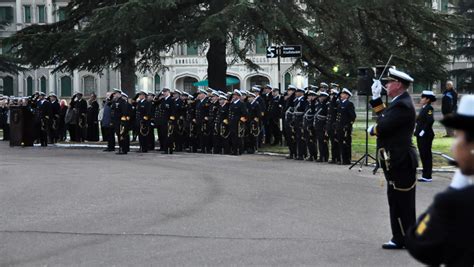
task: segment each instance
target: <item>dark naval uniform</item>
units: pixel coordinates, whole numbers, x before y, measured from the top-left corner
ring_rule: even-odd
[[[293,118],[295,130],[296,146],[296,155],[298,160],[303,160],[307,153],[306,152],[306,145],[304,136],[303,121],[304,112],[306,111],[306,106],[307,108],[308,103],[304,97],[305,96],[300,96],[293,101],[295,101],[294,106],[294,113],[293,111],[294,118]]]
[[[306,143],[309,155],[306,159],[308,161],[312,161],[317,160],[318,153],[317,148],[317,141],[316,136],[315,125],[314,121],[318,103],[316,98],[312,101],[308,101],[308,105],[305,113],[303,122],[304,132]]]
[[[130,149],[130,139],[129,135],[130,125],[129,126],[130,116],[129,118],[130,110],[129,105],[126,100],[121,97],[117,99],[112,103],[113,124],[115,133],[119,141],[119,150],[118,154],[127,154]]]
[[[229,117],[231,153],[234,155],[241,155],[243,151],[243,141],[245,128],[245,124],[247,112],[246,105],[241,100],[237,100],[231,102],[229,109]]]
[[[51,143],[55,143],[59,140],[60,134],[60,127],[61,123],[60,118],[60,105],[57,100],[51,102],[51,110],[52,114],[51,121],[51,130],[49,138]]]
[[[261,109],[262,105],[258,102],[257,98],[251,103],[249,103],[248,109],[248,113],[247,118],[248,116],[247,126],[249,130],[247,152],[252,155],[258,149],[258,145],[262,126],[261,124],[262,120],[262,115],[263,113]]]
[[[371,100],[371,104],[378,117],[376,126],[372,130],[371,134],[377,135],[377,152],[378,158],[388,184],[387,188],[387,192],[390,215],[390,220],[393,237],[391,241],[399,247],[405,246],[405,235],[410,227],[415,223],[416,216],[415,211],[416,172],[417,164],[417,155],[412,143],[412,135],[415,125],[416,112],[411,98],[408,92],[404,92],[391,102],[392,103],[386,109],[380,97],[374,100]]]
[[[206,152],[210,153],[210,151],[206,151],[209,140],[209,132],[210,128],[209,121],[209,116],[210,102],[208,97],[201,100],[197,100],[196,107],[196,117],[195,115],[196,125],[198,146],[201,150],[201,153],[206,153]]]
[[[37,127],[39,127],[39,138],[41,146],[47,146],[48,142],[48,135],[50,131],[50,126],[52,114],[52,111],[51,104],[48,100],[44,99],[39,101],[38,100],[36,109],[35,120]]]
[[[281,118],[282,110],[284,103],[283,97],[280,95],[274,96],[270,95],[270,98],[266,114],[268,126],[268,135],[273,137],[273,145],[280,144],[282,140],[282,135],[280,127],[280,122]]]
[[[435,135],[432,127],[434,122],[433,112],[433,108],[431,104],[427,104],[421,109],[416,121],[416,127],[414,135],[416,136],[418,149],[419,151],[421,161],[423,166],[423,170],[422,177],[426,179],[432,179],[432,146],[433,140]]]
[[[331,152],[331,163],[341,163],[339,148],[339,142],[336,136],[336,121],[337,111],[340,101],[336,95],[332,95],[328,103],[328,112],[326,126],[326,130],[330,146]]]
[[[213,152],[215,154],[230,154],[230,143],[229,136],[230,138],[229,117],[229,110],[230,104],[226,102],[224,105],[220,105],[217,115],[214,122],[214,132],[217,134]]]
[[[141,100],[137,99],[136,114],[136,122],[138,126],[138,136],[140,147],[139,152],[148,152],[149,145],[148,143],[151,130],[150,119],[152,115],[151,103],[145,99]]]
[[[450,188],[446,191],[437,195],[434,200],[434,202],[425,213],[421,215],[416,225],[407,232],[406,246],[412,256],[425,264],[432,266],[438,266],[442,264],[446,264],[446,266],[474,266],[474,185],[460,189],[454,189]]]
[[[314,119],[315,131],[317,143],[317,146],[319,150],[319,157],[318,162],[328,162],[329,156],[328,143],[328,139],[326,130],[328,110],[328,101],[327,100],[323,101],[319,101],[317,106],[316,115]]]
[[[339,143],[339,153],[342,164],[351,164],[351,157],[352,135],[352,125],[356,118],[355,108],[352,102],[347,99],[347,100],[340,102],[338,106],[336,118],[336,136]]]
[[[173,139],[175,128],[175,119],[176,121],[175,112],[175,102],[171,96],[161,99],[158,106],[158,121],[156,122],[158,127],[158,132],[160,140],[160,149],[166,154],[172,154],[174,149],[173,144]]]

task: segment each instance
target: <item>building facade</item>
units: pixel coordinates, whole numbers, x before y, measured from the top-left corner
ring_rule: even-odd
[[[101,73],[92,73],[84,71],[76,71],[69,73],[53,72],[54,66],[26,71],[16,75],[0,73],[0,94],[20,96],[28,96],[37,91],[56,94],[60,97],[69,97],[76,92],[81,92],[87,95],[93,92],[101,96],[114,88],[120,88],[120,73],[111,68],[107,68]],[[164,87],[194,92],[197,88],[192,84],[207,78],[207,61],[204,47],[181,44],[177,45],[167,53],[163,55],[163,61],[167,71],[158,72],[136,73],[136,91],[143,90],[147,92],[158,92]],[[248,68],[241,62],[229,65],[227,73],[229,77],[238,79],[239,83],[232,85],[227,89],[238,88],[248,88],[256,84],[271,84],[277,87],[280,80],[282,87],[291,83],[296,83],[300,86],[306,86],[307,80],[295,71],[290,69],[293,64],[294,58],[282,58],[280,75],[278,71],[276,59],[266,59],[265,38],[260,38],[256,43],[254,51],[248,55],[251,60],[261,66],[262,70],[257,72]],[[25,27],[35,24],[53,23],[66,18],[62,8],[66,6],[69,1],[51,0],[0,0],[0,20],[9,23],[6,27],[0,31],[0,40],[8,37]],[[5,42],[1,42],[0,53],[8,53],[9,47]],[[228,63],[232,62],[233,58],[228,56]]]

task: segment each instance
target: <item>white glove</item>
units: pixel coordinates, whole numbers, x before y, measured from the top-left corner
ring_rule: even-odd
[[[380,98],[382,89],[382,85],[380,81],[380,80],[373,79],[373,83],[371,87],[372,91],[372,99],[375,99]]]
[[[370,128],[367,129],[367,132],[371,135],[373,135],[372,132],[375,126],[376,125],[372,125],[368,127]]]
[[[424,134],[425,133],[423,129],[421,132],[420,130],[419,137],[422,137]]]

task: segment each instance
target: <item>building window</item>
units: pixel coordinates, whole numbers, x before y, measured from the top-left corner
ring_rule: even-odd
[[[33,86],[34,86],[33,79],[30,75],[26,80],[26,86],[27,96],[29,96],[33,95],[33,89],[34,91]]]
[[[292,82],[292,77],[290,73],[286,73],[284,77],[285,89],[284,87],[285,91]]]
[[[63,76],[60,80],[61,92],[61,96],[64,97],[70,97],[72,94],[72,82],[71,77],[67,76]]]
[[[3,24],[8,24],[12,22],[13,22],[13,8],[11,7],[0,7],[0,23]]]
[[[0,87],[0,93],[7,96],[13,96],[13,86],[14,82],[13,77],[9,76],[7,76],[2,78],[3,80],[3,87]]]
[[[40,78],[40,88],[41,92],[46,93],[47,93],[47,81],[46,76],[45,78],[44,76]]]
[[[23,20],[24,18],[24,23],[31,23],[31,6],[29,5],[24,5],[23,8],[24,12],[23,13],[24,17]]]
[[[159,93],[161,89],[160,87],[161,81],[161,77],[157,74],[155,74],[154,81],[154,89],[155,93]]]
[[[12,48],[11,44],[4,39],[5,40],[0,40],[0,54],[10,54],[12,50]]]
[[[189,56],[193,56],[198,55],[198,45],[194,43],[191,43],[187,44],[187,55]]]
[[[183,81],[183,90],[190,93],[193,92],[195,92],[197,89],[197,87],[193,85],[194,83],[198,82],[198,80],[192,77],[185,77]]]
[[[83,89],[84,95],[89,95],[92,93],[97,93],[97,87],[96,78],[93,76],[89,75],[83,77]]]
[[[267,40],[267,36],[263,34],[258,34],[260,35],[257,35],[255,43],[256,43],[256,54],[266,54]]]
[[[62,21],[66,19],[66,11],[65,7],[59,7],[57,11],[58,21]]]
[[[46,21],[46,9],[44,5],[38,5],[38,23],[45,23]]]

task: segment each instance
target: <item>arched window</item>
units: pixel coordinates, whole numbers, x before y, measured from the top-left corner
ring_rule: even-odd
[[[187,43],[187,56],[193,56],[198,55],[198,48],[199,46],[195,43]]]
[[[263,86],[270,83],[268,78],[264,76],[258,75],[250,78],[250,85],[251,87],[255,85],[259,85]]]
[[[28,78],[27,76],[26,82],[26,86],[27,96],[29,96],[33,95],[34,87],[33,89],[34,84],[33,79],[30,75]]]
[[[191,93],[191,92],[195,92],[197,89],[197,87],[193,85],[194,83],[198,82],[198,80],[192,77],[185,77],[183,80],[183,87],[184,91]]]
[[[46,77],[42,76],[40,79],[40,88],[41,92],[45,93],[49,93],[47,91],[47,81]]]
[[[60,80],[61,92],[61,96],[66,97],[70,97],[72,94],[72,81],[70,76],[62,76]]]
[[[96,79],[95,77],[91,75],[88,75],[83,77],[83,88],[84,95],[89,95],[92,93],[96,93],[97,95],[97,84]]]
[[[161,77],[157,74],[155,74],[154,79],[154,92],[156,93],[160,92],[161,88],[160,83],[161,85]]]
[[[13,77],[9,76],[5,76],[7,77],[3,77],[3,95],[9,96],[13,96],[13,81],[14,83]]]
[[[285,87],[284,89],[285,91],[292,82],[292,77],[290,73],[286,73],[284,77],[284,81]]]

